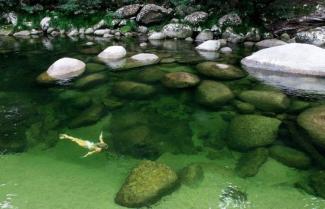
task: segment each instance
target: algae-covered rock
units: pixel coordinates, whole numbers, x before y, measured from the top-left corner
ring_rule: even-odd
[[[249,103],[244,102],[237,100],[236,99],[233,103],[233,105],[237,108],[240,113],[249,114],[249,113],[253,113],[255,110],[255,106]]]
[[[100,105],[94,105],[92,106],[80,113],[80,115],[73,119],[72,120],[69,125],[70,128],[76,128],[88,125],[90,125],[99,121],[102,116],[103,116],[104,110],[103,106],[99,104]]]
[[[113,86],[113,93],[118,96],[127,98],[131,98],[140,99],[145,98],[151,95],[155,92],[155,88],[153,86],[141,83],[130,81],[120,81]]]
[[[166,194],[170,192],[176,187],[178,178],[176,173],[172,169],[166,165],[159,163],[145,160],[145,161],[140,162],[140,164],[131,171],[125,182],[117,194],[115,200],[117,204],[128,207],[138,207],[147,206],[157,201]]]
[[[138,79],[139,80],[146,83],[152,83],[160,81],[165,74],[166,73],[161,70],[153,68],[154,69],[146,69],[140,72],[139,73],[137,77]]]
[[[323,147],[325,147],[325,105],[321,105],[316,107],[310,108],[306,110],[299,115],[297,119],[298,124],[307,131],[307,132],[312,138],[315,143]]]
[[[245,71],[241,70],[238,68],[231,65],[214,62],[209,62],[211,61],[207,62],[204,62],[197,65],[196,67],[200,73],[206,76],[218,79],[224,80],[228,80],[239,79],[244,77],[248,75],[247,74]]]
[[[236,166],[236,170],[237,174],[241,177],[251,177],[255,176],[258,172],[260,167],[265,163],[268,157],[268,152],[267,148],[258,148],[256,149],[243,154],[239,160]]]
[[[288,97],[284,94],[279,92],[271,91],[265,91],[250,90],[242,92],[239,96],[239,98],[244,101],[252,104],[257,108],[264,111],[275,112],[281,112],[285,110],[289,107],[290,103],[290,101]]]
[[[181,182],[186,185],[192,187],[198,186],[202,181],[204,177],[204,172],[202,167],[198,164],[191,164],[182,169],[179,174]]]
[[[87,63],[86,66],[87,72],[95,73],[97,72],[104,71],[107,67],[104,65],[96,63]]]
[[[288,112],[293,113],[298,113],[308,108],[309,106],[310,108],[310,103],[305,101],[294,99],[296,100],[292,100],[290,106],[288,110]]]
[[[277,119],[263,116],[255,115],[241,115],[235,117],[231,122],[228,131],[228,144],[231,148],[239,150],[246,150],[257,147],[266,146],[272,144],[275,140],[277,136],[279,127],[282,122]]]
[[[167,87],[172,88],[184,88],[196,86],[200,81],[199,77],[193,74],[185,72],[175,72],[171,73],[167,73],[162,79],[162,83]]]
[[[325,171],[323,170],[315,173],[310,176],[310,184],[312,188],[313,188],[317,195],[323,198],[325,198]]]
[[[77,88],[83,89],[92,87],[93,86],[103,83],[107,80],[107,78],[106,74],[100,73],[96,73],[94,74],[88,75],[79,79],[76,81],[74,86]]]
[[[311,163],[311,159],[303,152],[299,151],[289,147],[278,145],[274,145],[269,149],[270,155],[271,157],[284,164],[290,167],[292,167],[300,169],[305,169],[309,167]]]
[[[217,106],[226,104],[226,103],[234,98],[234,96],[231,90],[225,85],[221,83],[213,81],[206,80],[206,81],[201,82],[196,91],[196,98],[198,102],[198,103],[212,107],[216,107]]]

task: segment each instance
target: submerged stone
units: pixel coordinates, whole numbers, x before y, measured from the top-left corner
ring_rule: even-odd
[[[310,176],[310,185],[314,190],[316,194],[317,195],[323,198],[325,198],[325,171],[323,170],[316,172]]]
[[[290,101],[288,97],[284,94],[280,92],[270,91],[265,91],[250,90],[242,92],[239,96],[239,98],[244,101],[252,104],[257,108],[264,111],[275,112],[280,112],[284,111],[289,108],[290,102]]]
[[[221,63],[213,62],[205,62],[198,64],[196,67],[200,73],[206,76],[218,79],[225,80],[239,79],[244,77],[248,74],[247,73],[231,65]]]
[[[204,177],[204,171],[202,167],[198,164],[192,164],[187,166],[181,170],[179,176],[182,183],[188,186],[193,187],[198,186],[202,181]]]
[[[137,77],[138,79],[139,80],[146,83],[152,83],[157,82],[161,80],[165,74],[166,73],[161,70],[157,69],[152,68],[154,69],[146,69],[140,72],[139,73]]]
[[[139,162],[141,163],[131,171],[123,185],[117,194],[115,200],[117,204],[128,207],[138,207],[147,206],[154,203],[173,190],[177,186],[177,182],[178,178],[176,173],[169,167],[167,165],[151,161],[144,160],[146,161]]]
[[[86,66],[87,72],[95,73],[96,72],[104,71],[107,67],[104,65],[96,63],[87,63]]]
[[[234,96],[231,90],[225,85],[221,83],[214,81],[213,81],[206,80],[201,82],[196,91],[196,98],[198,102],[198,103],[212,107],[216,107],[225,104],[234,98]]]
[[[196,86],[200,81],[199,77],[193,74],[185,72],[174,72],[172,73],[168,73],[162,78],[162,82],[164,85],[165,86],[169,88],[186,88]]]
[[[113,93],[118,96],[127,98],[131,98],[140,99],[145,98],[152,95],[155,91],[155,89],[153,86],[146,84],[130,81],[120,81],[113,86]]]
[[[298,124],[307,131],[307,132],[312,138],[313,142],[320,146],[325,147],[325,105],[321,105],[316,107],[310,108],[306,110],[299,115],[297,119]]]
[[[238,150],[248,150],[252,148],[266,146],[272,144],[276,139],[278,132],[279,127],[282,122],[277,119],[263,116],[255,115],[241,115],[235,117],[231,122],[228,131],[228,145],[232,148]]]
[[[244,102],[237,100],[236,99],[233,103],[233,104],[239,111],[240,112],[246,114],[253,113],[255,110],[255,106],[249,103]]]
[[[93,86],[103,83],[108,79],[106,75],[107,74],[100,73],[96,73],[84,77],[76,81],[74,86],[77,88],[83,89],[92,87]]]
[[[69,125],[70,128],[78,128],[84,126],[90,125],[95,123],[100,120],[103,115],[104,111],[104,109],[102,105],[94,105],[92,106],[80,113],[80,115],[73,119],[72,120]]]
[[[251,177],[255,176],[258,172],[260,168],[267,160],[268,156],[268,152],[267,148],[258,148],[256,149],[243,154],[242,155],[238,162],[236,166],[236,171],[239,176],[244,178],[247,177]]]
[[[274,145],[269,149],[271,157],[284,164],[290,167],[292,167],[300,169],[305,169],[309,167],[311,163],[311,159],[303,152],[299,151],[289,147],[278,145]]]

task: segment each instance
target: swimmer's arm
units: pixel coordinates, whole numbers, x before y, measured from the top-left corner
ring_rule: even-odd
[[[101,143],[105,143],[103,139],[103,132],[101,131],[99,138],[99,140]]]
[[[84,155],[83,158],[87,157],[96,153],[99,153],[102,149],[99,148],[93,151],[91,151]]]

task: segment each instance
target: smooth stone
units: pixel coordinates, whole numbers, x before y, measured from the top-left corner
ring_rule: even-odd
[[[154,64],[159,62],[159,57],[157,55],[148,53],[141,53],[139,54],[133,55],[131,58],[131,59],[144,65],[149,65]]]
[[[153,83],[157,82],[161,80],[165,74],[165,72],[161,70],[157,69],[146,69],[142,71],[137,75],[137,79],[140,81],[147,83]]]
[[[251,177],[255,176],[258,172],[261,166],[267,161],[269,153],[267,149],[265,148],[257,148],[257,149],[250,151],[246,153],[243,153],[236,166],[236,172],[241,178]]]
[[[236,99],[233,103],[233,104],[240,113],[248,114],[256,112],[255,111],[255,106],[249,103],[244,102],[237,100]]]
[[[80,113],[80,115],[73,119],[72,120],[69,125],[69,128],[79,128],[79,127],[91,125],[99,121],[103,115],[104,111],[104,107],[101,105],[94,105],[92,106]]]
[[[233,50],[229,47],[223,47],[220,49],[220,53],[225,54],[231,54]]]
[[[13,36],[18,37],[30,36],[30,31],[24,30],[23,31],[15,32],[13,35]]]
[[[162,30],[163,33],[169,38],[175,38],[184,39],[188,37],[191,37],[193,32],[192,29],[189,25],[178,23],[171,23],[166,25],[165,25]]]
[[[195,48],[197,49],[195,50],[210,51],[215,51],[219,50],[220,46],[220,41],[218,40],[209,40],[204,42]]]
[[[147,38],[150,40],[161,40],[166,38],[166,37],[165,33],[161,32],[154,32]]]
[[[262,49],[274,47],[279,46],[286,45],[287,43],[283,41],[276,39],[267,39],[256,43],[255,45],[258,49]]]
[[[234,98],[234,96],[231,90],[225,85],[219,82],[206,80],[201,82],[196,91],[196,99],[200,104],[205,105],[211,107],[217,107],[225,104]]]
[[[84,89],[89,88],[96,85],[103,83],[106,81],[107,81],[107,76],[105,74],[101,73],[97,73],[89,75],[88,75],[82,78],[78,79],[75,83],[74,87],[81,89]]]
[[[206,29],[204,30],[197,35],[195,39],[196,42],[203,42],[208,40],[212,40],[213,38],[213,32],[212,32],[208,29]]]
[[[51,65],[46,72],[43,73],[36,79],[40,82],[44,82],[58,80],[65,80],[73,78],[79,76],[85,71],[86,65],[85,63],[77,59],[71,58],[69,58],[65,57],[67,58],[62,58],[58,60]]]
[[[92,28],[87,28],[85,31],[85,35],[90,35],[94,33],[94,29]]]
[[[289,108],[290,104],[290,99],[284,94],[280,92],[270,91],[249,90],[248,91],[244,91],[240,93],[239,98],[244,101],[254,105],[257,108],[264,111],[275,112],[282,112]]]
[[[231,65],[221,63],[213,62],[207,61],[209,62],[204,62],[197,65],[196,67],[199,72],[204,75],[210,77],[223,80],[228,80],[239,79],[244,77],[248,74],[244,71]]]
[[[325,105],[321,105],[319,106],[313,107],[306,110],[299,115],[297,119],[298,124],[310,135],[314,143],[322,147],[325,147]]]
[[[109,32],[112,30],[108,29],[99,29],[94,31],[94,35],[99,36],[103,36],[105,34],[111,33]]]
[[[163,85],[169,88],[186,88],[196,86],[200,81],[199,77],[193,74],[185,72],[174,72],[170,73],[167,73],[162,79],[162,81]]]
[[[278,131],[281,121],[277,119],[258,115],[241,115],[235,117],[231,122],[228,131],[228,141],[227,139],[228,146],[236,150],[248,150],[253,148],[267,146],[271,144],[275,141],[277,137]]]
[[[269,149],[270,155],[271,157],[280,162],[290,167],[292,167],[300,169],[306,169],[310,166],[311,162],[311,160],[308,156],[308,155],[303,152],[297,150],[292,148],[280,145],[274,145]]]
[[[196,187],[203,181],[204,177],[204,171],[202,167],[198,164],[190,164],[181,170],[179,176],[181,182],[186,185],[190,187]]]
[[[118,96],[128,98],[140,99],[149,97],[150,96],[155,93],[155,89],[153,86],[146,84],[130,81],[121,81],[114,84],[113,89],[113,93]]]
[[[112,46],[108,47],[97,56],[101,59],[117,60],[121,59],[125,57],[127,53],[125,48],[122,46]]]
[[[169,167],[167,165],[156,162],[145,160],[146,161],[141,161],[139,165],[134,168],[129,174],[121,188],[117,194],[115,198],[115,202],[120,205],[127,207],[138,207],[147,206],[156,202],[163,196],[167,194],[173,190],[177,185],[178,177],[176,173]]]
[[[95,73],[96,72],[104,71],[107,67],[105,65],[94,63],[87,63],[86,66],[87,72]]]

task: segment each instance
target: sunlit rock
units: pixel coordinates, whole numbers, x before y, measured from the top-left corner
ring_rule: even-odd
[[[167,74],[162,78],[162,82],[164,85],[165,86],[169,88],[186,88],[196,86],[200,81],[199,77],[194,74],[189,73],[185,72],[173,72]]]
[[[108,47],[98,55],[98,58],[102,59],[117,60],[121,59],[125,57],[127,52],[123,46],[112,46]]]
[[[220,46],[220,41],[218,40],[209,40],[204,42],[195,48],[198,50],[201,51],[215,51],[219,50]]]
[[[287,43],[281,40],[275,39],[267,39],[256,43],[255,46],[259,49],[263,49],[272,47],[279,46],[287,44]]]

